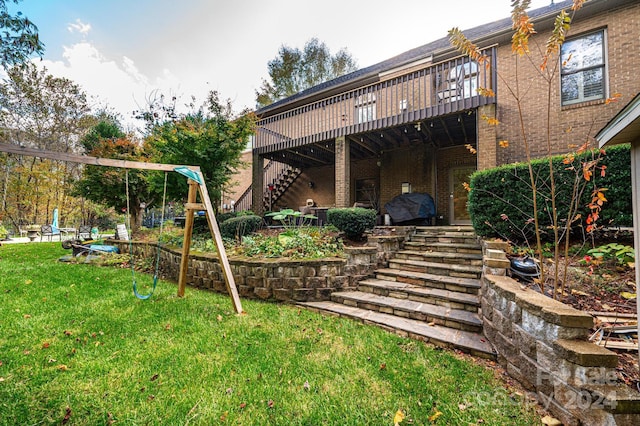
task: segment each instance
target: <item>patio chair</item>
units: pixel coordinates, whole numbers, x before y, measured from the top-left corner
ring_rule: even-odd
[[[52,236],[57,235],[61,237],[60,231],[56,228],[56,229],[51,225],[43,225],[41,226],[40,235],[40,241],[42,241],[43,237],[48,237],[49,241],[52,241]]]
[[[88,240],[92,238],[91,236],[91,232],[92,226],[90,225],[80,225],[77,232],[77,239],[81,239]]]

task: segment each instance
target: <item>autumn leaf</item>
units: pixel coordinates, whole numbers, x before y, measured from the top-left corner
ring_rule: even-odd
[[[304,390],[309,391],[310,389],[310,385],[308,381],[305,381],[303,385]]]
[[[508,140],[503,140],[499,141],[499,146],[503,148],[507,148],[509,145],[509,144]]]
[[[394,416],[394,426],[398,426],[404,419],[405,418],[405,414],[399,409],[398,409]]]
[[[470,186],[467,182],[463,182],[462,185],[464,189],[468,192],[472,191]]]
[[[68,423],[71,417],[72,412],[71,408],[67,406],[65,411],[65,415],[61,422],[63,425]]]
[[[245,408],[247,404],[243,402],[243,404],[242,402],[239,406],[240,409],[244,409]]]
[[[151,377],[150,381],[154,381],[158,379],[159,375],[160,374],[155,374]]]
[[[223,318],[222,316],[218,314],[217,317],[216,316],[218,322],[220,322],[224,319]]]
[[[638,296],[637,295],[636,293],[625,292],[621,292],[623,293],[620,293],[620,296],[624,298],[629,300],[634,299]]]
[[[50,347],[50,343],[48,342],[43,342],[42,347],[42,349],[46,349]]]
[[[381,363],[380,366],[380,370],[385,370],[386,368],[386,363]]]
[[[60,366],[59,364],[56,368],[61,371],[68,371],[69,369],[70,368],[66,365],[62,364]]]
[[[23,318],[28,319],[32,317],[30,314],[27,314],[23,315]]]
[[[477,154],[475,153],[477,152],[475,148],[469,144],[466,144],[465,147],[468,150],[473,154]]]
[[[268,408],[273,408],[275,404],[273,400],[269,400],[267,404]]]
[[[562,425],[562,421],[561,423],[559,420],[547,415],[541,419],[542,424],[549,426],[558,426]]]
[[[25,281],[25,285],[29,285],[33,283],[33,281],[29,279],[28,279],[26,280]]]
[[[437,420],[443,413],[441,412],[437,409],[435,409],[435,413],[428,417],[428,421],[432,423],[435,423]]]

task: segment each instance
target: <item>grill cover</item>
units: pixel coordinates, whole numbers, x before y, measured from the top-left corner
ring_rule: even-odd
[[[412,222],[419,222],[435,217],[435,205],[432,197],[426,193],[406,193],[395,197],[384,205],[387,212],[391,217],[395,223]]]

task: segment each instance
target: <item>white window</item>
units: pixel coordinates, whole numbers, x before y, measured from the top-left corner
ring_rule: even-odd
[[[566,105],[605,98],[606,94],[605,85],[605,34],[603,29],[583,36],[568,40],[563,45],[561,51],[561,87],[562,105]]]
[[[440,102],[449,102],[469,98],[478,95],[478,65],[474,62],[468,62],[456,66],[445,72],[442,78],[442,82],[438,89],[438,97]]]
[[[375,107],[376,97],[374,93],[366,93],[368,94],[359,95],[356,99],[356,114],[358,118],[358,123],[364,123],[370,121],[376,120],[376,109]]]

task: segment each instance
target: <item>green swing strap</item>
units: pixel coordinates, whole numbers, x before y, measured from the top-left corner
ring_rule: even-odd
[[[132,286],[134,295],[141,300],[147,300],[152,296],[157,286],[161,249],[161,242],[160,240],[163,233],[164,218],[167,183],[167,172],[165,172],[162,207],[160,230],[156,251],[155,270],[154,272],[152,288],[150,292],[146,294],[139,293],[137,289],[137,282],[135,276],[135,271],[132,238],[129,238],[129,244],[130,260],[132,276]],[[131,228],[131,217],[129,207],[129,194],[128,173],[127,169],[126,176],[126,189],[127,209],[129,230]]]

